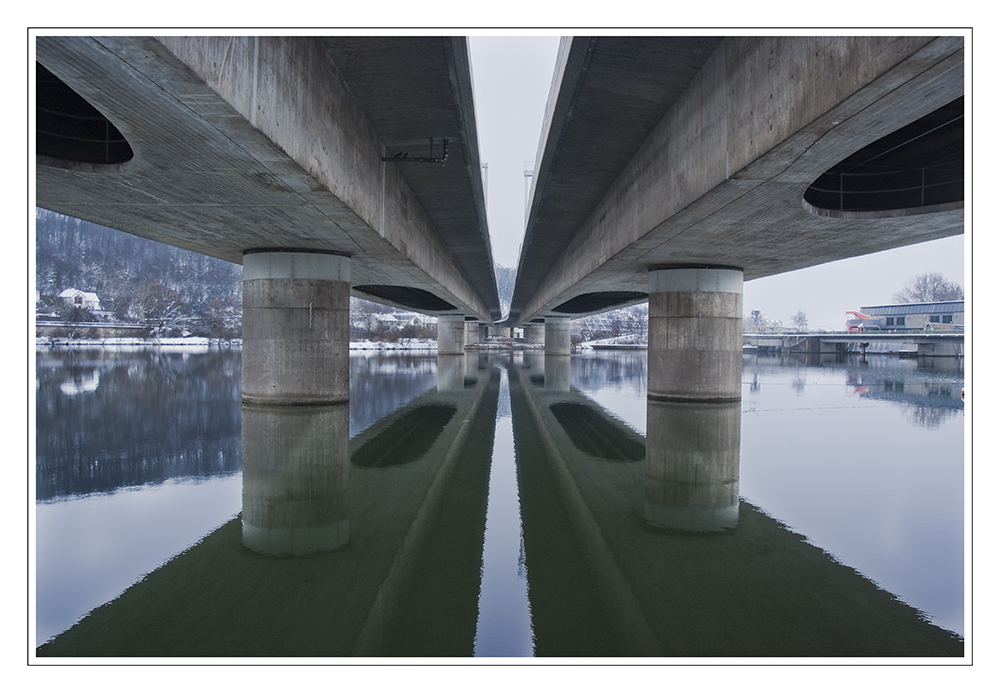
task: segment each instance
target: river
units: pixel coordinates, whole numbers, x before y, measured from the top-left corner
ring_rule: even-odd
[[[690,657],[897,657],[962,656],[965,624],[965,479],[962,359],[744,355],[742,402],[725,408],[647,403],[645,351],[591,351],[565,358],[524,352],[443,357],[427,352],[352,353],[350,406],[282,413],[241,407],[239,351],[92,351],[76,349],[36,352],[35,605],[34,639],[40,656],[117,656]]]

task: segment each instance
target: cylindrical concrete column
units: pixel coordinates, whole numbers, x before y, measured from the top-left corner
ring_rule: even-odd
[[[465,320],[463,315],[440,315],[438,319],[438,354],[465,354]]]
[[[349,401],[349,381],[350,258],[338,255],[305,251],[249,251],[243,257],[243,314],[242,393],[244,402],[273,405],[329,404]]]
[[[545,340],[545,325],[533,323],[524,327],[524,337],[526,342],[530,344],[544,344]]]
[[[276,555],[300,555],[339,548],[347,543],[349,536],[348,518],[349,404],[343,403],[324,407],[278,407],[247,405],[243,406],[242,437],[242,532],[244,545],[257,552]]]
[[[713,403],[680,403],[649,400],[647,404],[647,421],[644,516],[648,526],[671,531],[710,532],[734,529],[738,525],[739,499],[741,408],[739,402]]]
[[[741,392],[742,356],[742,312],[743,274],[741,270],[726,268],[677,268],[650,271],[649,279],[648,394],[650,399],[672,401],[713,402],[740,400]]]
[[[544,352],[547,354],[567,355],[571,353],[571,319],[567,317],[546,317],[544,327],[545,332],[544,337]]]

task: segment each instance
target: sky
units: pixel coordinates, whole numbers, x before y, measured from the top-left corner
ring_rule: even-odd
[[[560,37],[556,36],[471,36],[470,45],[481,162],[485,165],[487,213],[495,263],[513,268],[517,263],[524,231],[526,192],[524,169],[533,170]],[[848,311],[893,302],[892,297],[913,275],[940,272],[947,280],[966,287],[965,255],[969,234],[933,241],[747,282],[744,288],[744,315],[755,309],[791,327],[791,317],[800,310],[806,313],[809,329],[843,330]]]

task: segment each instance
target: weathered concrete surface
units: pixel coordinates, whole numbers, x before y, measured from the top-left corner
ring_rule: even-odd
[[[352,257],[354,285],[402,286],[428,291],[462,311],[488,322],[501,317],[487,229],[466,42],[462,38],[438,37],[390,38],[310,37],[102,37],[38,36],[36,42],[37,60],[94,106],[124,134],[136,154],[131,161],[103,173],[92,173],[70,163],[47,159],[36,167],[38,206],[238,263],[245,249],[279,247],[337,252]],[[403,153],[425,157],[432,137],[439,157],[444,138],[449,140],[447,164],[384,163],[382,157]]]
[[[544,344],[545,338],[545,328],[543,324],[529,324],[524,326],[524,338],[527,343],[532,344]]]
[[[437,326],[438,336],[438,353],[448,355],[464,354],[466,342],[466,329],[464,316],[445,315],[439,317]]]
[[[544,351],[546,354],[559,355],[566,355],[570,354],[571,348],[571,335],[572,327],[570,319],[566,317],[551,317],[546,319],[544,326]]]
[[[592,292],[645,291],[645,273],[656,266],[700,263],[743,268],[747,280],[963,232],[962,208],[924,214],[823,216],[810,212],[803,200],[804,192],[819,176],[853,152],[965,94],[963,37],[902,37],[729,37],[724,39],[597,37],[564,42],[533,182],[532,200],[509,320],[517,322],[557,313],[554,308],[575,297]]]
[[[742,273],[736,269],[682,269],[656,270],[649,273],[648,396],[653,399],[681,401],[706,401],[739,400],[741,393],[742,359]]]
[[[244,402],[275,405],[292,404],[330,404],[347,401],[349,396],[349,340],[351,260],[339,255],[291,252],[287,253],[253,253],[245,255],[243,289],[243,347],[242,390]]]

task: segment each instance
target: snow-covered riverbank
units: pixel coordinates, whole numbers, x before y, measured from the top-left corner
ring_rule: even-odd
[[[224,340],[199,337],[167,338],[134,338],[130,337],[86,339],[82,338],[63,338],[39,337],[34,341],[37,349],[98,349],[121,350],[161,349],[184,350],[237,349],[242,348],[242,340]],[[352,341],[349,346],[351,351],[437,351],[437,340],[402,339],[394,342]]]

